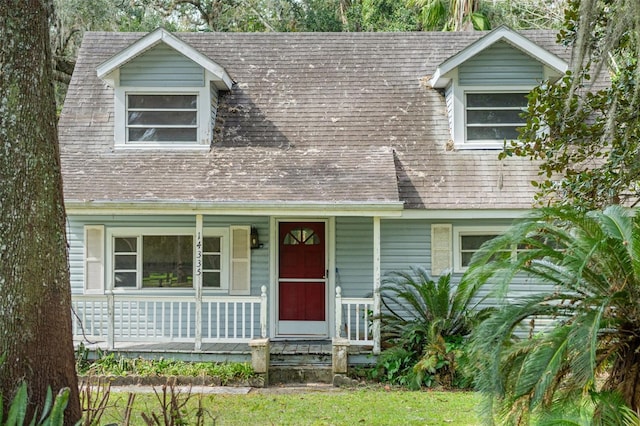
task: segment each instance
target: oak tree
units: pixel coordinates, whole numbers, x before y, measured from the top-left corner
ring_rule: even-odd
[[[0,353],[6,357],[0,368],[0,388],[5,409],[21,381],[28,383],[29,413],[42,409],[48,385],[55,392],[67,386],[72,391],[65,417],[66,424],[72,424],[81,417],[78,395],[71,327],[71,303],[65,225],[53,84],[53,73],[49,37],[51,2],[46,0],[3,0],[0,4],[0,121]]]

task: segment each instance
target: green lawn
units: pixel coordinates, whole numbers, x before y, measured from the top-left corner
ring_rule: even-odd
[[[476,425],[480,423],[475,410],[480,398],[477,394],[466,392],[405,391],[395,390],[386,391],[381,387],[333,392],[311,392],[290,394],[266,393],[251,393],[243,395],[202,395],[202,405],[206,413],[204,424],[227,425],[346,425],[360,424],[365,425]],[[160,415],[159,404],[154,394],[137,394],[131,416],[131,425],[145,425],[139,413],[154,411]],[[116,405],[102,418],[100,425],[112,422],[122,424],[122,416],[126,402],[127,394],[114,392],[111,396],[111,402]],[[188,424],[195,424],[195,414],[198,397],[192,395],[187,410],[190,415]]]

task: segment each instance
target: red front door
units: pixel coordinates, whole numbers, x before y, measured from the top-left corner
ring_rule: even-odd
[[[324,324],[326,315],[326,273],[325,250],[325,222],[280,222],[279,227],[279,285],[278,292],[279,296],[278,313],[280,324],[280,331],[286,334],[314,334],[323,327],[306,327],[312,324]],[[303,321],[309,324],[294,323]]]

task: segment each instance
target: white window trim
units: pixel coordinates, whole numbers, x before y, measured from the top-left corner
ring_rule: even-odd
[[[493,87],[494,86],[462,86],[453,82],[453,92],[454,100],[453,119],[454,123],[453,134],[454,147],[459,150],[484,150],[482,149],[491,150],[503,149],[504,144],[504,140],[494,140],[468,142],[466,138],[466,93],[507,93],[522,92],[529,93],[534,87],[521,85]]]
[[[230,273],[230,252],[231,250],[229,234],[229,228],[209,228],[205,227],[203,230],[203,238],[212,237],[221,237],[221,261],[220,276],[221,284],[220,288],[204,287],[203,285],[202,289],[204,294],[227,292],[229,291]],[[203,274],[204,272],[204,266],[203,268]]]
[[[481,235],[494,234],[499,235],[505,232],[508,228],[508,226],[458,226],[453,228],[453,261],[454,263],[453,268],[455,273],[464,273],[469,267],[462,266],[461,245],[461,237],[471,235]]]
[[[131,87],[117,86],[114,91],[114,149],[120,149],[185,150],[209,150],[211,143],[211,122],[210,81],[206,80],[204,87]],[[197,95],[197,140],[193,142],[165,142],[161,143],[147,142],[127,142],[127,98],[128,94],[137,95],[160,95],[164,94],[175,95]]]
[[[187,235],[193,237],[193,265],[196,265],[196,236],[194,228],[183,227],[177,228],[160,228],[156,227],[142,228],[119,227],[106,229],[106,264],[107,276],[106,289],[116,292],[148,291],[165,293],[170,292],[190,290],[195,288],[195,284],[191,287],[183,287],[171,289],[149,288],[142,287],[142,258],[140,251],[142,247],[142,237],[146,235],[160,236]],[[136,287],[114,287],[114,265],[115,257],[113,240],[118,237],[126,237],[137,238],[138,242],[137,247],[136,272],[137,270]],[[229,279],[229,232],[227,228],[204,228],[203,233],[203,237],[218,236],[222,237],[221,246],[223,251],[221,262],[221,288],[203,288],[204,292],[208,293],[228,291]]]

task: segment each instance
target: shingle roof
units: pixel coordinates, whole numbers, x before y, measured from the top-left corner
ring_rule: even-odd
[[[221,97],[212,149],[207,152],[155,152],[113,149],[113,90],[96,77],[97,66],[144,35],[137,33],[86,33],[59,124],[65,198],[72,201],[104,200],[129,201],[215,201],[378,202],[404,201],[407,208],[445,209],[506,208],[530,208],[533,191],[529,183],[538,170],[532,162],[520,159],[497,160],[497,151],[453,151],[446,149],[450,138],[443,94],[423,84],[440,63],[480,37],[483,33],[185,33],[177,36],[225,68],[238,85]],[[567,57],[563,47],[554,44],[555,34],[549,31],[529,31],[522,34],[557,55]]]

